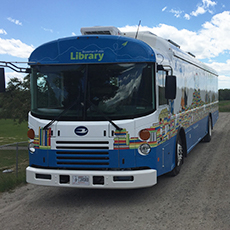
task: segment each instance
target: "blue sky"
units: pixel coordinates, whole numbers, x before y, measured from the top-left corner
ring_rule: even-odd
[[[161,37],[175,41],[184,50],[195,54],[197,58],[217,70],[219,74],[219,88],[230,88],[230,5],[229,0],[195,0],[191,1],[179,0],[143,0],[139,1],[133,0],[64,0],[41,0],[37,1],[33,0],[11,0],[1,1],[0,27],[0,61],[15,61],[22,62],[27,61],[30,54],[35,48],[44,43],[53,40],[64,37],[79,35],[81,27],[94,26],[116,26],[122,31],[136,31],[140,19],[141,25],[140,30],[149,30]],[[6,74],[8,79],[15,76],[23,77],[8,69]]]

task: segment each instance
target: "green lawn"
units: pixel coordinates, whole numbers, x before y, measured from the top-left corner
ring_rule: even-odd
[[[16,167],[16,157],[17,153],[15,148],[15,150],[6,150],[0,149],[0,160],[1,158],[0,165],[0,192],[9,191],[7,190],[13,189],[18,185],[26,183],[26,168],[29,164],[28,150],[18,150],[18,164]],[[9,169],[13,171],[10,173],[3,173],[4,171]]]
[[[23,150],[18,150],[18,171],[16,171],[16,145],[12,145],[12,150],[7,150],[0,148],[0,192],[3,192],[12,189],[21,184],[26,183],[26,175],[25,170],[29,163],[28,151],[27,149]],[[8,119],[0,119],[0,145],[10,144],[20,142],[28,141],[27,133],[28,127],[27,122],[25,122],[18,124],[12,120]],[[13,171],[10,173],[2,173],[6,169],[10,169]],[[18,145],[21,146],[27,146],[27,143]]]
[[[15,148],[15,150],[4,150],[0,149],[0,171],[5,169],[12,168],[10,169],[14,169],[16,168],[16,146],[12,146]],[[28,150],[26,149],[24,150],[18,150],[18,161],[20,165],[21,165],[26,162],[27,165],[28,163]]]
[[[27,121],[20,124],[18,124],[12,120],[10,119],[0,119],[0,146],[3,145],[18,142],[27,141],[28,139],[27,135],[28,127]]]
[[[227,100],[223,101],[219,101],[219,111],[222,112],[230,112],[230,100]]]

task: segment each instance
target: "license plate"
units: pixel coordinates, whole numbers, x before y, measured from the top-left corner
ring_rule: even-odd
[[[89,176],[78,176],[74,175],[73,177],[72,175],[72,184],[75,185],[89,185],[90,184],[89,181]]]

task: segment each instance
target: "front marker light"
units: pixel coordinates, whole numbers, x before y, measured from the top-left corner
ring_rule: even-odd
[[[145,129],[142,129],[139,133],[139,137],[143,140],[147,141],[150,137],[150,133],[149,130]]]
[[[151,146],[150,148],[149,144],[145,143],[145,144],[140,145],[138,149],[139,154],[144,155],[145,156],[149,154],[151,150]]]
[[[27,135],[30,139],[34,139],[35,135],[35,133],[33,129],[29,129],[27,133]]]
[[[28,150],[33,154],[35,151],[34,142],[32,142],[34,141],[30,142],[28,146]]]

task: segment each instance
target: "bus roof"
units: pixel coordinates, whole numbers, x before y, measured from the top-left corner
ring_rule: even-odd
[[[136,32],[122,32],[115,27],[108,26],[110,27],[96,27],[82,28],[81,31],[83,35],[60,39],[44,44],[34,50],[29,58],[29,64],[32,65],[42,64],[46,65],[57,64],[80,64],[119,63],[144,62],[157,62],[158,64],[171,65],[174,59],[178,58],[188,63],[196,66],[216,75],[219,75],[215,70],[196,59],[194,55],[188,52],[188,53],[181,50],[179,45],[172,41],[164,39],[148,31],[143,31],[138,33],[138,37]]]
[[[29,58],[30,65],[43,64],[63,64],[100,63],[108,63],[121,62],[125,63],[129,62],[155,62],[156,60],[155,54],[153,50],[149,45],[144,42],[137,39],[122,36],[104,35],[90,35],[88,36],[79,36],[60,39],[44,44],[34,50]]]
[[[148,31],[142,31],[138,33],[137,39],[144,41],[147,44],[154,50],[156,56],[156,60],[157,62],[162,64],[166,64],[166,65],[171,63],[173,59],[178,58],[188,63],[198,67],[199,68],[203,69],[215,75],[219,74],[213,69],[207,65],[195,58],[195,55],[191,54],[190,52],[186,52],[180,49],[180,46],[174,42],[173,41],[164,39]],[[134,38],[136,36],[136,32],[126,32],[128,33],[124,33],[124,36],[130,37]]]

